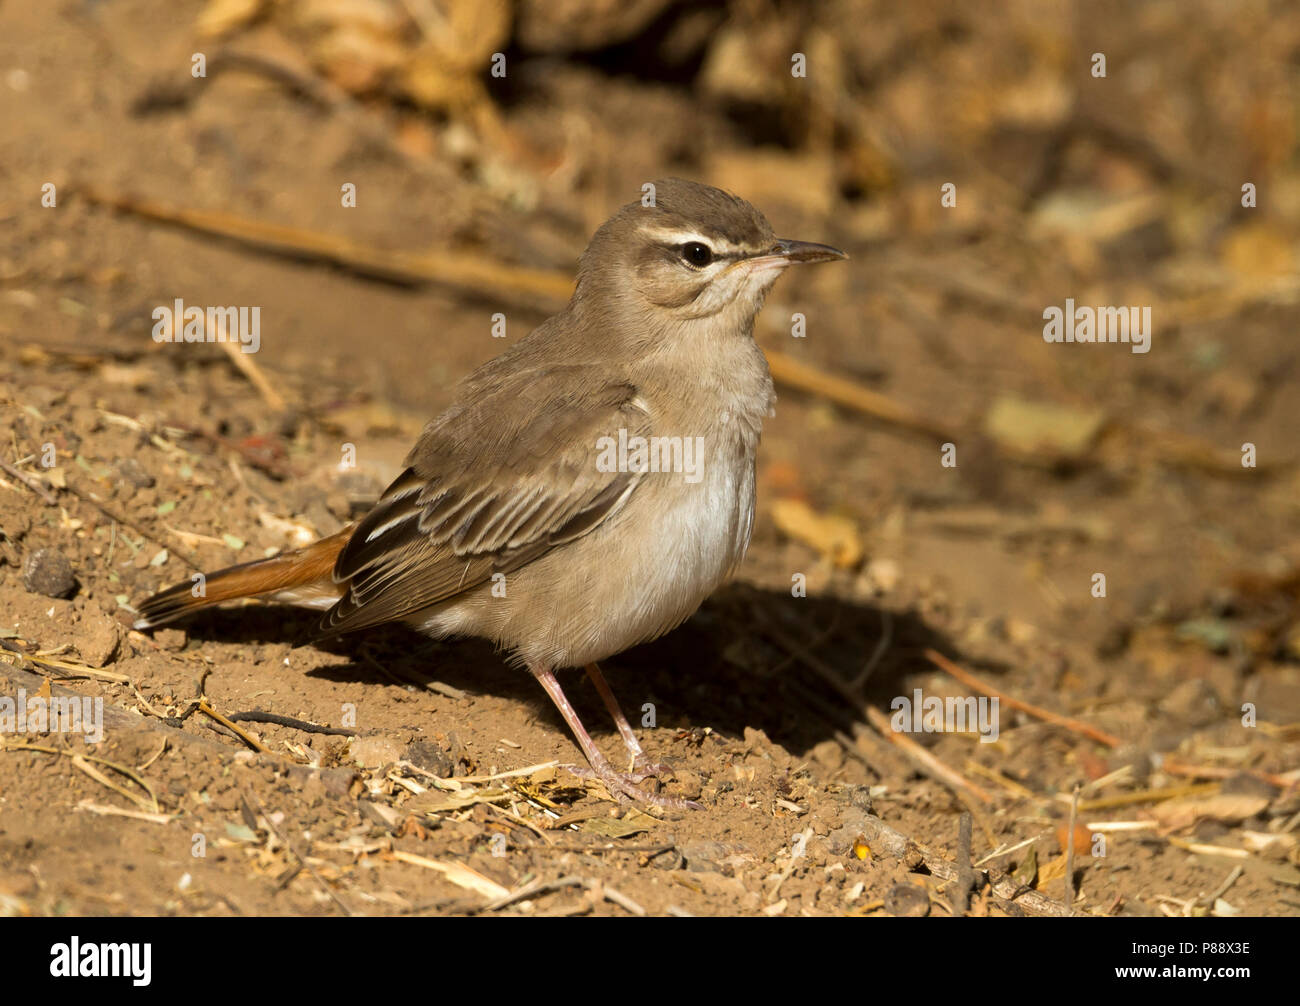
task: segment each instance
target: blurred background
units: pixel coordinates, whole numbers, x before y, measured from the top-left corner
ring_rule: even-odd
[[[262,365],[296,382],[318,412],[367,404],[371,422],[409,432],[444,402],[455,379],[502,348],[488,331],[499,308],[514,340],[555,309],[591,230],[649,181],[676,173],[747,197],[785,234],[850,250],[853,265],[786,278],[762,317],[760,339],[781,361],[782,406],[765,448],[766,500],[785,495],[852,519],[859,533],[912,541],[908,515],[965,529],[922,564],[987,598],[987,534],[1007,536],[1007,520],[1061,561],[1080,553],[1069,583],[1024,592],[1034,618],[1065,606],[1095,615],[1081,575],[1099,560],[1135,564],[1111,595],[1132,616],[1210,594],[1239,569],[1283,579],[1300,557],[1297,541],[1297,237],[1300,232],[1300,16],[1290,4],[1259,2],[868,2],[529,0],[118,0],[46,6],[2,3],[4,244],[0,251],[0,322],[10,347],[27,340],[140,352],[152,307],[180,296],[192,303],[262,305]],[[1042,312],[1070,297],[1078,304],[1150,306],[1152,350],[1044,343]],[[62,197],[56,214],[30,198],[50,183]],[[939,467],[939,443],[960,441],[955,469]],[[1258,469],[1242,469],[1242,444],[1257,446]],[[790,337],[793,313],[806,315],[806,337]],[[854,388],[822,388],[821,375],[845,378]],[[246,414],[232,432],[266,432]]]

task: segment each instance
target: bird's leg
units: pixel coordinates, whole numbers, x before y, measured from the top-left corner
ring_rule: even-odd
[[[548,669],[530,666],[530,670],[547,693],[565,720],[588,760],[591,769],[575,766],[568,767],[577,775],[595,777],[605,784],[616,798],[641,800],[661,806],[682,809],[699,807],[695,803],[678,798],[648,792],[635,785],[639,779],[629,774],[618,772],[605,757],[583,726],[575,710],[563,692],[553,672]]]
[[[609,712],[629,753],[632,773],[641,777],[638,781],[646,777],[672,773],[671,767],[665,764],[652,762],[644,752],[633,730],[598,665],[594,662],[587,665],[585,670]]]

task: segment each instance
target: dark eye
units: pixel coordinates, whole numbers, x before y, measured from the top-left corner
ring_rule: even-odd
[[[698,242],[689,242],[682,245],[681,253],[685,262],[696,267],[703,267],[713,261],[713,254],[711,249],[705,244]]]

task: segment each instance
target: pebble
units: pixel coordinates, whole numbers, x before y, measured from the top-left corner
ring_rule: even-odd
[[[897,917],[923,917],[928,915],[930,910],[930,901],[927,893],[920,888],[909,883],[901,883],[894,886],[884,897],[884,908],[890,914]]]
[[[65,598],[71,595],[77,586],[70,561],[56,548],[43,548],[29,554],[24,564],[23,581],[27,591],[55,598]]]
[[[404,759],[443,778],[450,778],[454,773],[454,765],[449,753],[433,742],[420,740],[408,745],[403,755]]]
[[[111,662],[117,651],[119,644],[119,627],[117,622],[109,616],[97,611],[88,611],[83,613],[80,619],[72,628],[73,644],[86,663],[94,667],[102,667]]]
[[[127,457],[118,461],[115,468],[123,478],[137,489],[152,488],[155,484],[155,478],[144,469],[136,459]]]

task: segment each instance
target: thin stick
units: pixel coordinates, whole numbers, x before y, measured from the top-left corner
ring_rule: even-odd
[[[1221,788],[1221,783],[1194,784],[1141,790],[1114,796],[1078,800],[1078,809],[1086,812],[1124,807],[1144,803],[1154,803],[1187,796],[1202,795],[1217,793]],[[1071,799],[1061,794],[1060,799]]]
[[[1245,774],[1264,781],[1285,791],[1289,790],[1297,786],[1297,780],[1283,775],[1247,768],[1243,769],[1214,766],[1200,766],[1174,759],[1166,758],[1160,761],[1157,767],[1165,773],[1196,778],[1225,779],[1241,774]]]
[[[972,892],[980,886],[981,876],[974,868],[972,862],[972,814],[968,812],[962,814],[959,820],[959,831],[956,864],[957,870],[955,879],[955,915],[965,915],[969,909]]]
[[[541,770],[556,767],[560,764],[558,760],[533,765],[513,770],[487,775],[456,777],[450,781],[458,783],[481,783],[510,778],[529,775]]]
[[[77,809],[103,816],[116,816],[158,824],[168,825],[175,815],[134,810],[96,803],[87,799],[78,802]]]
[[[773,349],[764,349],[774,381],[813,394],[887,423],[923,433],[941,441],[955,441],[959,438],[957,429],[937,421],[924,414],[844,377],[827,373],[792,356]]]
[[[0,647],[14,654],[40,671],[52,671],[63,672],[56,676],[64,680],[78,677],[102,679],[124,684],[132,684],[130,677],[114,672],[104,671],[81,664],[55,660],[30,654],[8,640],[0,638]]]
[[[513,892],[508,893],[482,907],[482,911],[496,911],[521,901],[543,893],[548,893],[568,887],[582,887],[584,883],[580,877],[569,876],[559,878],[553,881],[538,879]]]
[[[1076,785],[1074,789],[1068,826],[1069,830],[1067,842],[1065,875],[1065,893],[1064,902],[1067,915],[1073,915],[1074,885],[1075,830],[1078,816],[1080,787]]]
[[[545,831],[514,812],[497,806],[491,802],[486,802],[482,805],[487,807],[489,811],[497,813],[512,822],[531,831],[544,841],[545,845],[552,846],[555,840],[545,833]]]
[[[256,722],[280,725],[311,733],[341,736],[357,736],[358,731],[354,729],[338,728],[317,724],[287,716],[255,710],[241,713],[234,713],[229,716],[230,722]]]
[[[888,650],[892,642],[892,617],[888,609],[880,609],[882,628],[882,635],[868,661],[861,671],[848,683],[850,687],[860,691],[874,673],[880,661]]]
[[[1109,747],[1117,747],[1122,743],[1120,739],[1085,722],[1058,714],[1015,698],[996,688],[932,649],[927,649],[924,654],[930,661],[953,677],[979,692],[1000,701],[1033,717],[1085,736]],[[1192,777],[1225,779],[1238,774],[1246,774],[1267,782],[1284,790],[1296,785],[1295,781],[1284,776],[1255,769],[1236,769],[1212,766],[1201,766],[1170,758],[1163,758],[1157,767],[1168,774]],[[1096,809],[1100,804],[1096,801],[1084,801],[1084,809]]]
[[[1024,712],[1034,717],[1088,737],[1110,747],[1120,746],[1120,739],[1082,721],[1060,715],[1010,696],[972,674],[933,649],[927,649],[924,654],[931,662],[953,677],[984,695],[996,698],[1010,707]]]
[[[197,710],[233,732],[250,747],[262,753],[275,754],[261,742],[227,718],[213,709],[204,698],[197,703]]]
[[[1244,867],[1236,866],[1231,871],[1222,884],[1211,893],[1200,900],[1203,905],[1210,907],[1229,890],[1244,873]]]
[[[231,362],[254,386],[268,406],[275,412],[280,413],[289,411],[287,403],[249,354],[244,352],[240,345],[227,339],[218,341],[219,347],[224,351]],[[208,326],[209,339],[216,341],[213,331],[213,327],[210,322]]]
[[[894,731],[885,715],[873,706],[868,706],[865,711],[868,721],[884,739],[898,747],[926,774],[961,794],[967,794],[984,803],[991,803],[995,800],[986,790],[971,782],[941,761],[905,734]]]
[[[387,855],[396,861],[436,871],[440,873],[450,882],[461,888],[473,891],[486,897],[497,899],[506,895],[509,891],[505,887],[469,867],[457,862],[444,862],[393,848]]]
[[[970,795],[984,803],[993,803],[993,798],[988,792],[966,779],[907,736],[893,732],[887,717],[872,705],[863,705],[861,699],[835,671],[832,667],[782,631],[769,624],[762,627],[762,633],[815,673],[866,718],[868,722],[883,738],[899,748],[926,774],[952,789],[962,799]]]
[[[362,245],[343,236],[274,224],[226,213],[176,207],[154,201],[82,188],[79,194],[89,202],[202,233],[221,236],[240,243],[294,257],[327,262],[373,277],[411,284],[435,282],[468,289],[498,297],[509,292],[553,303],[567,301],[574,285],[571,275],[561,272],[512,266],[466,250],[416,253],[378,249]]]
[[[1249,850],[1188,841],[1171,836],[1166,839],[1171,845],[1187,851],[1204,855],[1222,857],[1232,859],[1243,859],[1248,860],[1253,858],[1253,854]]]
[[[985,766],[969,758],[963,766],[966,772],[981,775],[1001,785],[1016,796],[1025,799],[1034,799],[1037,794],[994,769]]]
[[[149,794],[152,803],[153,813],[160,810],[156,793],[140,774],[124,765],[95,756],[49,746],[16,741],[7,741],[0,734],[0,751],[11,750],[29,750],[71,758],[74,762],[78,759],[103,765],[129,778]],[[138,795],[126,794],[134,802],[139,800]],[[86,771],[86,765],[78,766],[82,771]]]
[[[1011,846],[1002,845],[995,849],[973,864],[975,869],[997,858],[1008,855],[1020,849],[1038,842],[1042,835],[1031,837]]]
[[[48,505],[57,505],[57,499],[38,479],[20,470],[7,462],[0,460],[0,468],[40,497]]]
[[[150,808],[151,802],[110,780],[107,776],[92,765],[81,754],[74,754],[71,759],[73,766],[113,791],[125,797],[141,808]],[[152,812],[156,813],[159,809],[155,797],[152,802]]]

